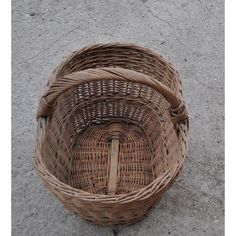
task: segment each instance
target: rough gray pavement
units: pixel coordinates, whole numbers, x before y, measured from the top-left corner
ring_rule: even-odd
[[[114,1],[96,0],[92,1],[84,0],[13,0],[12,5],[13,16],[12,21],[12,64],[13,68],[12,93],[12,140],[12,225],[13,235],[22,236],[95,235],[142,236],[154,235],[199,236],[224,235],[224,0],[124,0]],[[169,59],[179,70],[183,78],[185,100],[188,106],[190,115],[190,131],[189,135],[190,155],[185,167],[184,173],[166,194],[160,203],[145,219],[133,225],[126,227],[102,227],[88,223],[67,210],[47,191],[32,164],[32,157],[34,152],[36,123],[35,115],[38,99],[42,92],[49,75],[64,56],[74,50],[89,44],[100,42],[129,42],[138,44],[152,49]]]

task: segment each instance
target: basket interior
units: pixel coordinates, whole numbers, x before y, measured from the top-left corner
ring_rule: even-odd
[[[108,130],[109,125],[113,123],[119,123],[121,127],[121,136],[119,142],[119,149],[117,171],[117,184],[115,194],[125,194],[145,187],[173,166],[179,161],[180,144],[169,113],[169,103],[158,92],[147,86],[131,82],[109,80],[91,81],[72,88],[63,93],[57,100],[54,112],[46,126],[46,133],[42,150],[43,161],[50,172],[61,181],[76,188],[95,194],[108,194],[108,190],[111,160],[111,136]],[[162,80],[168,71],[169,76],[166,84],[173,89],[178,86],[171,82],[171,70],[165,68],[164,64],[151,63],[154,59],[146,58],[134,52],[133,62],[129,60],[125,61],[126,56],[119,53],[124,53],[124,49],[116,52],[117,57],[107,63],[106,52],[101,52],[101,57],[92,53],[81,56],[78,65],[78,58],[71,59],[68,67],[58,72],[58,76],[76,71],[90,68],[107,66],[127,68],[151,75],[159,76]],[[142,63],[137,66],[137,54]],[[100,59],[106,57],[105,61]],[[181,89],[176,92],[181,93]],[[90,60],[87,59],[90,54]]]
[[[179,145],[178,139],[169,114],[169,105],[163,97],[152,89],[138,84],[115,81],[100,81],[98,82],[91,82],[78,87],[74,87],[66,92],[59,98],[56,108],[50,121],[47,126],[47,131],[43,151],[44,161],[50,172],[62,181],[76,188],[92,193],[107,194],[108,188],[111,148],[111,142],[109,133],[106,128],[113,122],[122,124],[122,137],[120,141],[117,176],[118,178],[116,194],[122,194],[137,190],[146,186],[176,163],[178,159]]]

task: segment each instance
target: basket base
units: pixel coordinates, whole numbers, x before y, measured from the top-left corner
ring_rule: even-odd
[[[94,194],[123,194],[131,192],[144,187],[151,183],[153,179],[151,160],[151,150],[148,142],[148,138],[142,129],[134,125],[118,123],[111,123],[104,125],[94,125],[85,129],[77,138],[72,151],[72,172],[70,176],[69,183],[72,186]]]

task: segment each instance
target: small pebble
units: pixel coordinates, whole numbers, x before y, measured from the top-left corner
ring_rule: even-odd
[[[163,41],[161,42],[162,46],[165,42]]]
[[[184,61],[187,62],[187,59],[185,57]]]
[[[119,232],[119,230],[117,229],[113,229],[112,231],[114,236],[117,236]]]

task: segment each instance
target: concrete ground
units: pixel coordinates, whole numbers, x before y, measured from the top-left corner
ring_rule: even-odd
[[[13,18],[12,23],[12,56],[13,62],[12,99],[12,140],[12,223],[13,235],[23,236],[30,235],[40,236],[77,235],[117,235],[122,236],[174,235],[179,236],[224,235],[224,0],[124,0],[114,1],[96,0],[92,1],[84,0],[13,0],[12,5]],[[152,49],[168,58],[179,70],[183,78],[184,90],[184,95],[190,114],[190,130],[189,134],[190,156],[186,164],[184,173],[166,194],[161,202],[142,222],[126,227],[101,227],[86,222],[76,215],[67,211],[45,188],[32,164],[32,157],[34,152],[36,123],[35,115],[38,99],[42,92],[49,75],[64,56],[74,50],[89,44],[100,42],[129,42],[138,44]]]

